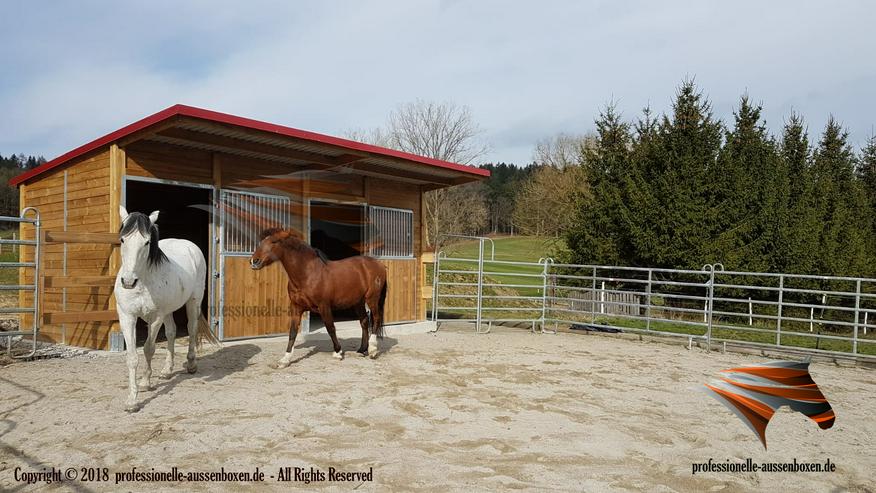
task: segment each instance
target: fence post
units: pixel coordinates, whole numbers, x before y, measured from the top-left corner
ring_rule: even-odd
[[[784,275],[780,274],[779,279],[779,286],[778,307],[777,316],[776,339],[776,345],[781,347],[781,326],[782,322],[783,300],[784,279]]]
[[[481,333],[482,307],[483,285],[484,255],[484,240],[480,238],[479,245],[478,272],[477,281],[477,297],[476,320],[476,332]]]
[[[748,308],[749,314],[748,321],[748,325],[751,326],[753,325],[753,309],[752,298],[748,296]]]
[[[595,319],[596,309],[595,311],[596,303],[596,284],[597,270],[595,265],[593,268],[592,284],[591,295],[591,323],[595,325]]]
[[[552,259],[544,258],[543,279],[543,291],[542,304],[541,325],[541,329],[542,333],[547,332],[545,331],[546,319],[546,315],[548,299],[547,293],[548,291],[549,263],[553,263]]]
[[[652,270],[648,268],[648,280],[646,288],[646,299],[647,303],[646,308],[646,330],[650,332],[651,316],[651,304],[652,282]]]
[[[437,322],[437,317],[438,293],[440,269],[440,260],[442,252],[436,252],[435,257],[435,261],[433,265],[433,287],[432,314],[432,321]]]
[[[706,306],[707,329],[706,333],[707,353],[711,348],[711,342],[713,318],[713,306],[714,290],[715,270],[715,266],[711,265],[708,265],[703,268],[708,268],[710,275],[708,283],[708,290]]]
[[[601,281],[600,298],[600,314],[605,314],[605,281]]]
[[[856,282],[855,311],[855,320],[853,336],[852,349],[852,354],[857,354],[858,337],[859,325],[860,309],[861,287],[861,281],[859,278]]]

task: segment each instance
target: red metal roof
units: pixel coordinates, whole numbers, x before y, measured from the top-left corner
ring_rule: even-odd
[[[10,179],[9,184],[15,186],[60,166],[81,155],[110,144],[115,141],[176,116],[183,116],[232,125],[335,146],[382,156],[392,157],[431,166],[447,169],[484,177],[490,176],[490,171],[479,168],[416,155],[404,152],[317,133],[189,106],[177,104],[74,149],[46,163]]]

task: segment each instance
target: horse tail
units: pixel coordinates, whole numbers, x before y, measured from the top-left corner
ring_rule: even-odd
[[[201,314],[198,321],[198,335],[196,341],[196,348],[201,348],[205,341],[216,347],[220,347],[221,345],[218,339],[210,328],[205,317]]]
[[[384,280],[383,286],[380,295],[378,305],[378,309],[380,316],[380,322],[376,330],[376,335],[381,338],[384,337],[385,304],[386,300],[388,285],[388,280]]]

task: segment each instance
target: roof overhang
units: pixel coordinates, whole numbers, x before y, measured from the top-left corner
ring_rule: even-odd
[[[175,105],[86,144],[11,179],[10,184],[14,186],[27,182],[82,155],[115,143],[122,147],[138,142],[155,142],[289,164],[291,170],[308,169],[365,175],[407,182],[430,188],[439,188],[476,181],[490,176],[489,170],[430,158],[363,143],[184,105]]]

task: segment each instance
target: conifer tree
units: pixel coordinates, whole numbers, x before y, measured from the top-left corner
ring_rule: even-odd
[[[815,272],[826,275],[862,275],[870,271],[867,259],[869,233],[869,210],[861,183],[855,179],[856,158],[848,142],[848,134],[832,116],[827,124],[813,158],[814,198],[818,216],[822,225],[819,239]]]
[[[583,202],[579,209],[577,220],[566,236],[571,253],[571,262],[587,264],[593,263],[614,264],[622,262],[621,249],[624,233],[623,226],[619,220],[623,205],[618,187],[618,179],[625,169],[629,152],[630,138],[629,124],[623,122],[613,106],[609,105],[600,115],[596,123],[597,133],[594,144],[585,151],[585,157],[583,165],[590,191],[589,199]]]

